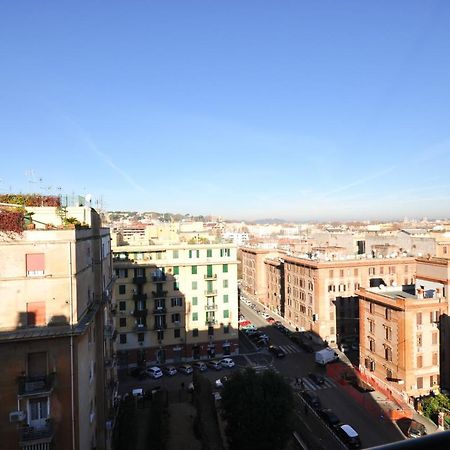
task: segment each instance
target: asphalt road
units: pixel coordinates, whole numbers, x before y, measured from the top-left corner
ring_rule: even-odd
[[[308,373],[313,372],[325,375],[324,368],[314,363],[314,353],[308,353],[301,349],[286,336],[274,327],[270,325],[259,315],[245,304],[241,302],[241,313],[260,329],[264,331],[270,338],[273,345],[279,346],[287,352],[286,357],[281,359],[272,358],[270,365],[283,375],[291,379],[293,387],[300,391],[293,382],[296,376],[303,379],[306,388],[314,391],[319,397],[323,407],[331,408],[340,419],[342,423],[348,423],[359,433],[363,447],[370,447],[404,439],[403,435],[397,427],[387,419],[375,416],[364,408],[344,391],[335,381],[326,377],[326,383],[320,387],[307,378]],[[308,409],[305,417],[304,405],[300,397],[299,398],[299,408],[297,412],[298,421],[298,431],[313,448],[338,449],[339,445],[330,429],[320,420],[313,410]],[[299,392],[295,393],[299,397]]]

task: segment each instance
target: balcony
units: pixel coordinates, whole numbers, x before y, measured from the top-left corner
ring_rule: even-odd
[[[205,310],[208,311],[214,311],[218,309],[218,305],[214,304],[210,305],[205,305]]]
[[[166,314],[167,311],[165,306],[156,306],[153,311],[154,314]]]
[[[19,382],[18,397],[20,398],[32,396],[41,396],[49,395],[53,391],[55,378],[56,373],[52,373],[48,375],[29,377],[19,377]]]
[[[166,275],[163,275],[159,276],[154,276],[152,277],[152,281],[155,283],[162,283],[166,281]]]
[[[145,324],[137,324],[136,326],[135,324],[134,331],[137,332],[143,332],[148,331],[147,325]]]
[[[215,319],[208,319],[205,321],[205,325],[210,326],[217,325],[218,321]]]
[[[154,328],[155,331],[162,330],[167,328],[167,324],[165,322],[163,323],[155,323]]]
[[[47,419],[45,424],[41,426],[37,427],[25,427],[19,429],[19,445],[22,447],[31,448],[32,445],[45,444],[49,444],[52,442],[54,435],[54,430],[53,423],[51,419]]]
[[[204,290],[205,296],[216,296],[217,294],[217,290],[206,290],[205,292]]]
[[[212,274],[210,275],[204,275],[204,279],[208,281],[212,281],[217,280],[217,274]]]
[[[136,317],[143,317],[147,315],[148,314],[148,310],[145,308],[141,309],[135,309],[133,312],[133,316]]]
[[[156,291],[152,291],[152,294],[153,298],[164,298],[166,297],[168,292],[164,290],[158,290]]]
[[[134,277],[133,278],[133,283],[138,285],[142,285],[142,284],[146,283],[147,280],[145,276],[136,276]]]
[[[147,294],[145,293],[137,293],[133,294],[133,300],[136,301],[143,301],[147,300]]]

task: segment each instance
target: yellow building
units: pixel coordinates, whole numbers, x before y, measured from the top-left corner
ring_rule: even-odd
[[[117,300],[116,323],[119,335],[118,346],[119,366],[125,368],[152,362],[159,364],[234,354],[238,352],[238,325],[237,270],[236,247],[230,244],[212,244],[192,245],[183,244],[139,246],[125,246],[113,248],[116,278],[115,295]]]

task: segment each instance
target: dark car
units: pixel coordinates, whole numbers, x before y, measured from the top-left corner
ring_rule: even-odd
[[[270,347],[269,345],[269,351],[274,354],[277,358],[281,358],[285,357],[286,354],[285,353],[282,349],[276,346],[271,345]]]
[[[302,396],[307,403],[317,410],[321,408],[321,404],[320,400],[317,395],[310,391],[302,391]]]
[[[148,376],[148,375],[143,368],[139,367],[136,367],[130,370],[130,375],[133,377],[138,379],[139,380],[143,380],[149,377]]]
[[[319,415],[327,425],[334,428],[334,427],[338,426],[341,422],[334,412],[330,409],[320,409],[318,412]]]
[[[322,375],[314,373],[309,373],[308,376],[308,378],[312,380],[315,384],[319,385],[323,385],[325,381],[325,379]]]
[[[351,426],[346,424],[336,426],[336,431],[341,440],[351,449],[357,449],[361,448],[361,442],[358,434]]]
[[[408,428],[407,432],[407,436],[411,438],[418,438],[427,434],[425,426],[421,423],[414,420],[411,420],[411,422]]]

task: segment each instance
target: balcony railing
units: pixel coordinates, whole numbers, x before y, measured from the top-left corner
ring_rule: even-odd
[[[217,280],[217,274],[212,274],[208,275],[204,275],[204,279],[207,280]]]
[[[216,325],[217,325],[218,321],[215,319],[208,319],[205,321],[205,325],[209,326]]]
[[[142,284],[146,283],[147,280],[145,276],[137,276],[133,277],[133,283],[136,284]]]
[[[218,309],[218,305],[214,304],[210,305],[205,305],[205,310],[209,311],[213,311]]]
[[[167,324],[165,323],[155,323],[154,328],[154,330],[162,330],[167,328]]]
[[[46,423],[41,426],[37,427],[25,427],[19,429],[19,443],[21,447],[28,447],[34,443],[39,444],[46,444],[50,443],[53,439],[54,434],[54,430],[53,423],[51,419],[47,419]]]
[[[135,324],[134,331],[137,332],[144,332],[148,330],[148,328],[146,324],[137,324],[136,326]]]
[[[166,314],[167,311],[165,306],[157,306],[153,309],[153,313],[156,314]]]
[[[162,283],[166,281],[166,275],[163,275],[159,276],[154,276],[152,277],[152,281],[155,283]]]
[[[18,396],[21,397],[41,395],[49,395],[53,391],[55,378],[55,373],[51,373],[51,374],[43,376],[26,377],[19,377],[19,383]]]
[[[152,294],[153,298],[164,298],[166,297],[168,292],[164,290],[158,290],[156,291],[152,291]]]
[[[145,308],[141,309],[135,309],[133,312],[134,317],[142,317],[147,315],[148,314],[148,310]]]
[[[133,300],[136,301],[143,301],[147,300],[147,294],[145,293],[137,293],[133,294]]]
[[[205,292],[205,296],[216,296],[217,294],[217,290],[206,290]]]

